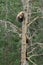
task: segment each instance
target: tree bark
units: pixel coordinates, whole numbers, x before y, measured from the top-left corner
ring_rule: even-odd
[[[21,51],[21,65],[27,65],[26,56],[26,41],[27,29],[27,23],[29,22],[29,18],[28,17],[30,16],[29,12],[30,14],[29,5],[29,0],[22,0],[23,7],[25,19],[22,24],[22,38]],[[28,63],[28,65],[29,65],[29,64]]]

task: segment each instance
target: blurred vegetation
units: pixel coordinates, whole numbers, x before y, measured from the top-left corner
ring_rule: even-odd
[[[21,39],[20,39],[18,34],[12,31],[8,32],[9,29],[10,31],[10,27],[8,26],[6,30],[5,27],[4,22],[2,25],[0,22],[0,65],[20,65],[20,53],[21,43]],[[9,21],[15,25],[19,28],[21,28],[21,23],[16,20],[16,17],[19,12],[23,10],[21,0],[0,0],[0,20]],[[40,18],[34,22],[30,27],[29,29],[32,36],[34,32],[37,31],[35,34],[35,35],[32,39],[32,41],[33,43],[38,42],[43,43],[43,19],[40,19]],[[32,14],[31,15],[31,20],[32,20],[37,16],[43,16],[43,11],[42,13],[43,7],[43,0],[32,0],[34,1],[30,2]],[[43,56],[39,57],[32,57],[31,59],[36,63],[38,64],[36,65],[43,65]],[[36,43],[37,48],[38,47],[35,51],[35,52],[32,53],[39,53],[37,54],[42,53],[43,53],[43,48],[41,49]],[[32,65],[31,62],[30,65]],[[34,14],[34,12],[35,12],[35,13]],[[35,60],[34,61],[34,59],[35,59]]]

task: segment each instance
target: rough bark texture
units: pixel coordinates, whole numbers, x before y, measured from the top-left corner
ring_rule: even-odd
[[[29,18],[30,13],[29,15],[30,12],[29,7],[29,0],[22,0],[23,7],[25,19],[22,24],[22,39],[21,52],[21,65],[27,65],[26,56],[26,41],[27,29],[27,24],[29,21],[28,16]],[[29,65],[29,64],[28,63],[28,65]]]

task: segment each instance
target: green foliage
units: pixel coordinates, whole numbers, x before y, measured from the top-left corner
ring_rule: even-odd
[[[5,26],[3,26],[4,23],[2,24],[2,23],[0,23],[0,65],[20,65],[20,48],[21,48],[21,43],[20,43],[20,39],[17,33],[14,33],[12,31],[8,32],[8,30],[11,30],[10,26],[8,25],[8,27],[7,27],[8,29],[5,29]],[[18,26],[18,27],[21,27],[21,23],[20,23],[16,20],[16,17],[19,12],[22,11],[22,4],[21,4],[21,0],[0,0],[0,20],[10,21],[12,23]],[[30,26],[29,30],[30,30],[30,33],[31,33],[31,37],[36,30],[35,36],[32,38],[32,41],[33,43],[40,42],[40,43],[43,43],[43,19],[41,19],[40,18],[36,20],[34,23],[32,23],[32,25]],[[43,16],[43,12],[42,13],[40,9],[42,9],[43,6],[43,0],[34,0],[30,4],[31,5],[31,11],[32,11],[32,14],[31,14],[31,22],[34,18],[38,16]],[[43,65],[43,57],[41,56],[41,57],[33,57],[31,58],[34,62],[37,63],[37,65]],[[40,48],[40,46],[38,44],[35,45],[35,48],[37,46],[37,49],[33,53],[37,53],[37,54],[43,53],[43,49]],[[30,65],[34,65],[32,63],[29,62]],[[33,46],[34,49],[34,46]],[[9,29],[10,28],[10,29]],[[42,29],[42,30],[41,29]]]
[[[20,50],[19,49],[21,44],[20,43],[20,39],[17,33],[9,32],[8,33],[6,29],[5,31],[5,26],[4,28],[3,24],[0,23],[0,65],[20,65]],[[22,25],[16,21],[16,19],[17,13],[21,11],[22,9],[20,0],[0,0],[0,20],[4,20],[9,21],[15,24],[19,27]],[[9,28],[9,27],[8,26],[8,28]]]

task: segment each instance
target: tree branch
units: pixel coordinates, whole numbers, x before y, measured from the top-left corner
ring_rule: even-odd
[[[31,59],[27,57],[28,61],[29,61],[34,65],[38,65],[36,63],[31,60]]]
[[[27,23],[28,25],[28,27],[35,21],[40,17],[38,16],[36,17],[29,23]]]

